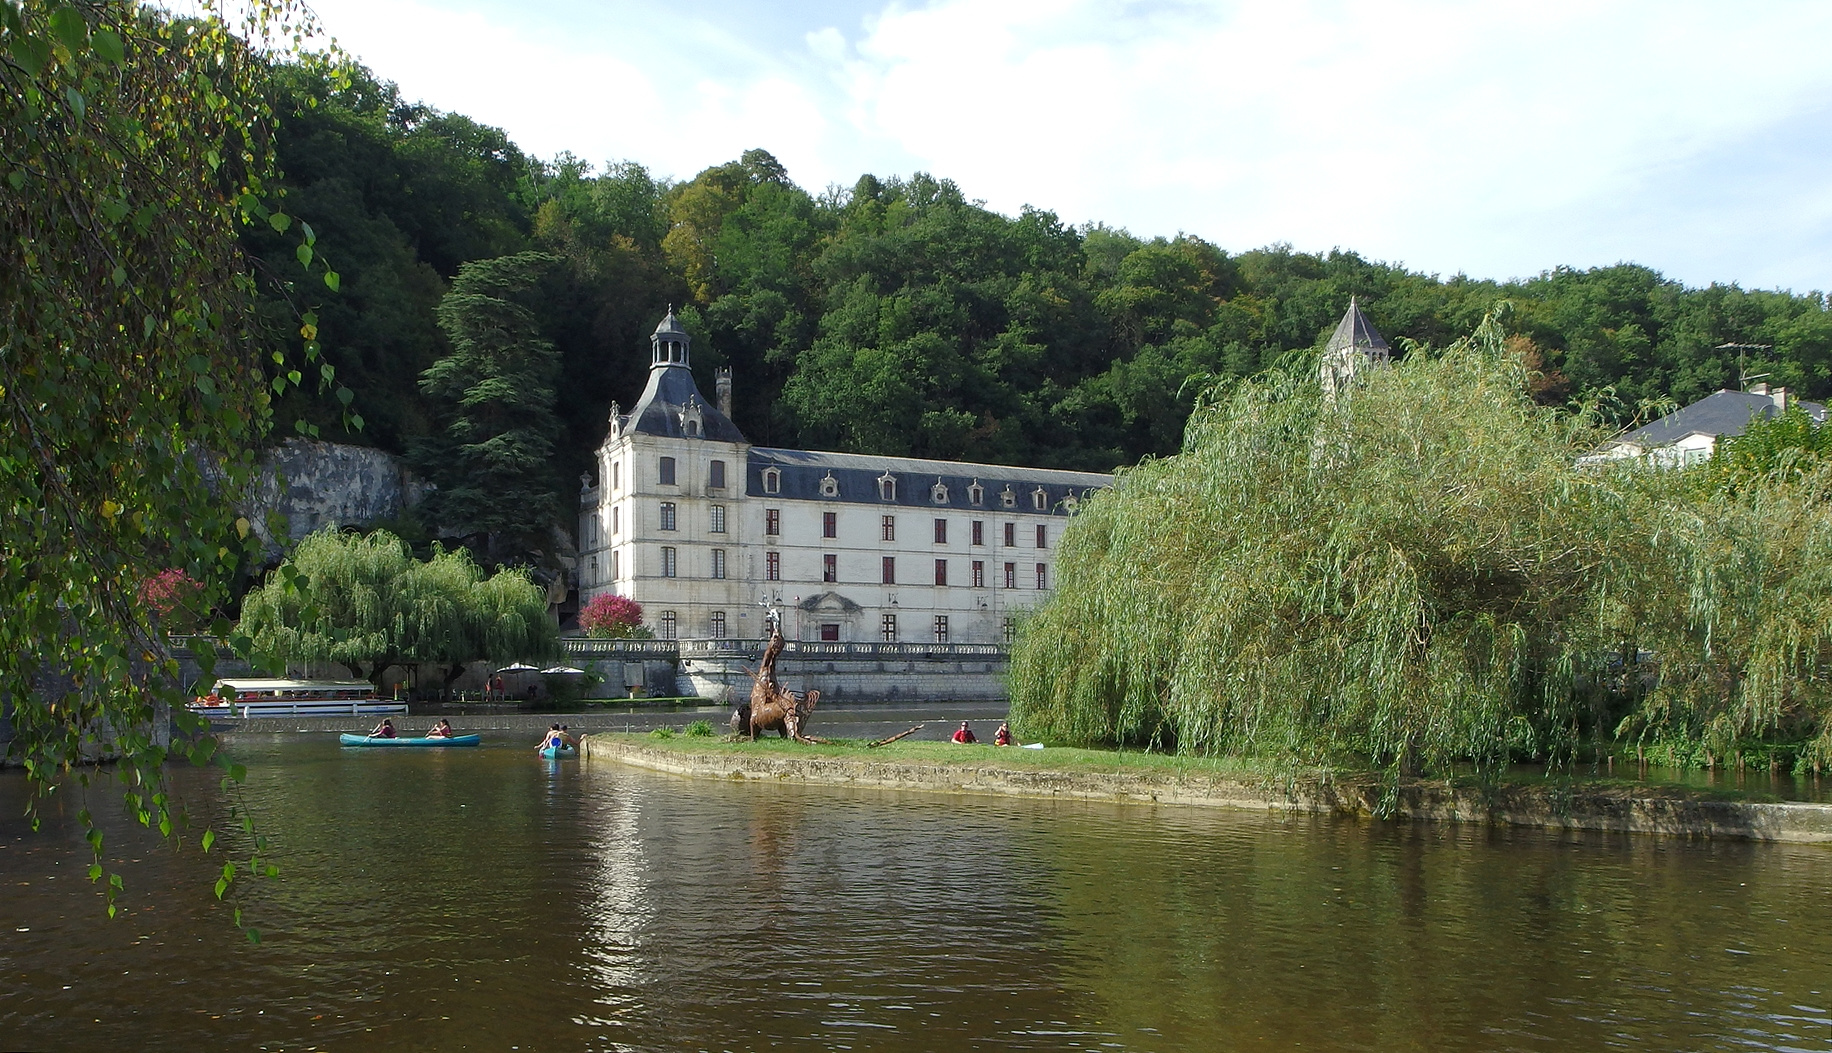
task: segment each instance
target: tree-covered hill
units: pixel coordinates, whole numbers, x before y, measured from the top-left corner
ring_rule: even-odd
[[[567,155],[547,162],[526,156],[498,130],[407,101],[363,68],[296,65],[277,69],[272,86],[285,119],[279,145],[293,213],[310,223],[343,279],[340,294],[320,294],[320,339],[369,426],[357,439],[400,451],[440,426],[418,378],[448,347],[433,312],[463,263],[532,250],[560,257],[532,309],[563,364],[554,406],[562,429],[550,471],[557,486],[587,465],[612,399],[632,400],[643,383],[648,329],[671,302],[695,336],[695,369],[734,368],[738,422],[757,443],[1102,469],[1177,450],[1194,394],[1206,376],[1253,373],[1326,336],[1353,295],[1397,348],[1412,340],[1440,345],[1471,329],[1497,299],[1511,299],[1515,346],[1545,374],[1537,390],[1550,403],[1588,389],[1613,388],[1624,416],[1642,399],[1691,400],[1738,382],[1739,367],[1818,398],[1832,393],[1832,319],[1824,295],[1745,290],[1732,283],[1689,289],[1645,267],[1560,268],[1509,283],[1422,274],[1339,250],[1317,255],[1278,245],[1233,252],[1194,236],[1144,237],[1105,226],[1071,227],[1040,207],[1010,217],[987,209],[946,178],[861,176],[852,188],[809,194],[763,149],[674,184],[630,162],[595,168]],[[272,232],[251,232],[249,246],[264,257],[293,250]],[[336,407],[293,407],[334,435]],[[1773,345],[1740,361],[1723,343]]]

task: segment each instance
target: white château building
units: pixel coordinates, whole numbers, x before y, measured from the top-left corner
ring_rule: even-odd
[[[1000,643],[1010,640],[1016,613],[1039,602],[1055,583],[1054,554],[1068,516],[1090,491],[1111,486],[1111,475],[929,460],[755,447],[730,420],[730,374],[720,370],[717,405],[707,404],[689,370],[689,338],[670,311],[654,332],[648,385],[629,414],[612,405],[609,434],[596,454],[597,480],[583,480],[579,534],[580,602],[610,591],[641,603],[646,623],[663,639],[755,639],[765,634],[766,607],[782,611],[784,636],[809,642]]]

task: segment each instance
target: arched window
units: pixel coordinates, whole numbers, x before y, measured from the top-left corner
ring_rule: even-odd
[[[985,491],[977,479],[974,479],[968,489],[968,493],[971,504],[977,507],[982,505]]]
[[[1032,501],[1034,509],[1040,511],[1048,509],[1048,496],[1047,492],[1043,487],[1039,486],[1032,494]]]
[[[776,494],[780,492],[781,473],[779,469],[773,467],[764,469],[762,476],[764,492],[768,494]]]
[[[877,480],[881,500],[890,501],[896,500],[896,479],[894,475],[888,471]]]

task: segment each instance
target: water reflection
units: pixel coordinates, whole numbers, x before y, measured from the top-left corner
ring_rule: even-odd
[[[115,830],[113,841],[139,860],[121,921],[102,919],[73,825],[30,836],[16,819],[21,780],[0,774],[0,1036],[23,1048],[250,1046],[254,1048],[796,1049],[1465,1050],[1565,1048],[1832,1049],[1831,851],[1823,848],[1275,818],[1248,814],[692,780],[538,758],[520,741],[472,751],[363,751],[281,739],[238,744],[253,773],[248,794],[285,874],[256,888],[248,907],[268,942],[246,947],[209,900],[210,863]],[[202,780],[186,788],[206,809],[223,807]]]

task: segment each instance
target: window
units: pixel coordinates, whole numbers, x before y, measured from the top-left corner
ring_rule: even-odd
[[[677,505],[673,502],[660,502],[660,529],[664,531],[677,531]]]
[[[685,430],[687,437],[699,437],[700,421],[693,419],[686,421]]]
[[[840,638],[840,625],[836,623],[822,623],[819,628],[820,638],[822,642],[838,642]]]
[[[881,500],[890,501],[896,500],[896,478],[888,471],[877,480]]]
[[[947,559],[937,559],[935,562],[935,584],[939,586],[946,586],[948,583],[947,572]]]
[[[972,505],[977,507],[982,505],[985,491],[977,479],[974,479],[968,490],[969,498]]]
[[[1008,589],[1016,589],[1016,563],[1007,561],[1004,565],[1004,587]]]
[[[1004,526],[1004,545],[1010,547],[1015,547],[1015,539],[1016,523],[1006,523]]]
[[[971,526],[971,544],[976,545],[984,545],[984,538],[983,521],[972,521]]]
[[[822,581],[829,583],[837,582],[837,554],[824,554],[823,558]]]
[[[675,458],[668,456],[661,456],[659,463],[659,483],[663,485],[676,485],[676,469]]]
[[[974,560],[971,565],[971,585],[975,588],[982,588],[985,586],[984,561]]]
[[[1036,589],[1043,590],[1047,588],[1047,565],[1043,563],[1036,563],[1035,567]]]
[[[620,477],[621,461],[612,461],[611,468],[612,490],[614,494],[619,491],[621,486]]]
[[[613,580],[620,578],[620,555],[617,551],[613,550],[611,554],[611,576]]]
[[[934,541],[938,544],[945,544],[947,541],[947,520],[938,518],[934,520]]]
[[[660,639],[671,640],[677,639],[677,614],[673,611],[664,611],[660,616]]]
[[[709,618],[709,635],[714,640],[727,640],[727,629],[726,614],[720,610],[711,614]]]
[[[619,536],[621,531],[620,524],[620,506],[614,506],[611,511],[611,533],[613,537]]]
[[[882,616],[881,625],[882,641],[889,643],[898,643],[898,622],[896,613],[887,613]]]
[[[837,538],[837,513],[833,512],[825,512],[823,515],[823,538]]]
[[[662,576],[670,578],[677,576],[677,550],[673,547],[662,547]]]
[[[766,509],[765,534],[771,536],[781,536],[781,509]]]
[[[727,485],[726,480],[726,462],[722,460],[712,460],[710,463],[708,485],[713,488],[723,488]]]
[[[936,482],[931,489],[931,498],[934,504],[944,504],[948,503],[949,497],[949,492],[947,486],[938,478]]]
[[[1001,505],[1005,508],[1016,508],[1017,504],[1017,496],[1008,484],[1005,490],[1001,492]]]
[[[773,581],[781,581],[781,574],[780,553],[775,551],[768,551],[765,556],[766,564],[766,580]]]
[[[725,579],[727,575],[726,549],[712,549],[711,554],[711,577],[715,579]]]
[[[599,581],[599,559],[594,555],[589,562],[589,572],[588,583],[595,584]]]
[[[837,480],[830,471],[822,479],[820,485],[820,493],[823,498],[837,498],[839,494],[839,485]]]
[[[949,618],[945,615],[936,615],[934,619],[934,642],[938,644],[947,644],[949,640]]]
[[[1032,501],[1034,509],[1041,511],[1048,509],[1048,496],[1046,490],[1039,486],[1032,494]]]
[[[1047,547],[1047,524],[1038,524],[1035,529],[1035,545],[1039,550]]]
[[[781,473],[779,469],[772,467],[764,470],[762,474],[763,487],[765,494],[776,494],[780,492]]]
[[[1003,621],[1003,636],[1004,642],[1008,645],[1014,641],[1016,633],[1016,619],[1012,617],[1006,617]]]
[[[883,584],[895,584],[895,557],[887,556],[882,558],[882,580]]]
[[[709,518],[709,533],[726,533],[726,508],[722,505],[714,505],[710,507]]]
[[[895,541],[895,520],[894,516],[886,515],[881,517],[881,540],[886,541]]]

